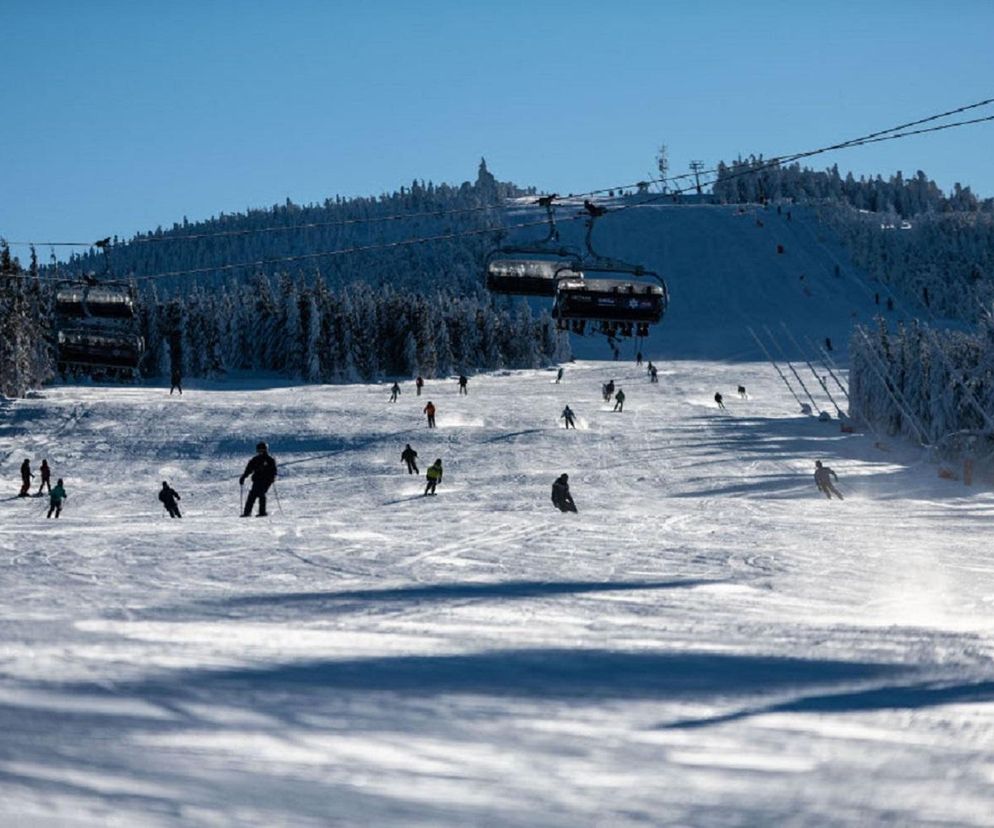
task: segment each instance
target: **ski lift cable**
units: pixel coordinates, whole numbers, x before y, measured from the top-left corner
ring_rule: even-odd
[[[259,228],[178,235],[148,236],[133,239],[126,244],[139,244],[246,235],[270,232],[286,232],[327,227],[390,222],[422,217],[436,217],[474,213],[495,209],[501,205],[490,204],[472,207],[443,210],[431,210],[382,216]],[[895,135],[890,134],[994,103],[993,97],[856,138],[809,151],[777,156],[760,166],[749,170],[742,174],[752,174],[770,167],[834,150],[923,133],[994,120],[994,115]],[[571,194],[572,199],[593,196],[644,185],[663,184],[693,178],[695,173],[689,172],[672,176],[655,178]],[[95,242],[45,241],[6,241],[11,246],[65,247],[92,247]],[[717,167],[695,175],[716,175],[719,171]],[[664,195],[683,194],[690,186]]]
[[[444,240],[450,240],[469,236],[544,225],[546,221],[536,221],[498,227],[480,228],[452,233],[358,246],[331,251],[260,260],[252,262],[159,273],[132,277],[141,280],[219,272],[278,263],[344,255],[381,249],[386,249]],[[726,181],[754,174],[777,165],[786,160],[796,160],[830,151],[884,141],[895,140],[915,135],[934,132],[962,126],[994,121],[994,115],[918,130],[888,134],[875,133],[868,136],[789,156],[783,156],[756,167],[737,171],[706,183],[712,184],[719,180]],[[610,212],[616,213],[658,202],[662,199],[680,195],[690,190],[690,186],[662,195],[653,196],[633,204],[623,205]],[[586,213],[561,219],[563,223],[586,219]],[[73,243],[40,243],[36,246],[68,245]],[[9,276],[26,278],[19,274],[3,274]],[[991,102],[986,101],[971,106],[979,106]],[[7,242],[7,244],[25,244],[22,242]]]

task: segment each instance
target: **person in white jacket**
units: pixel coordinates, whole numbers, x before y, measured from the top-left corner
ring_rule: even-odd
[[[815,482],[818,490],[825,494],[828,499],[831,499],[833,494],[840,500],[844,499],[842,495],[833,485],[832,480],[838,481],[838,476],[831,468],[823,466],[822,461],[815,461],[816,469],[814,473]]]

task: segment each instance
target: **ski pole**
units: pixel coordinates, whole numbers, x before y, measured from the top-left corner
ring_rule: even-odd
[[[278,491],[278,488],[274,480],[273,488],[279,511],[281,516],[283,516],[283,512],[281,503]]]
[[[244,510],[244,482],[240,482],[240,507],[239,511],[241,514]]]

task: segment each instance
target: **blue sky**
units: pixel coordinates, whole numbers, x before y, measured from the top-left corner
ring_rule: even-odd
[[[538,2],[357,2],[99,2],[0,0],[3,127],[0,131],[0,235],[12,240],[86,240],[133,232],[284,201],[311,202],[333,195],[378,194],[417,179],[457,182],[473,178],[481,155],[499,178],[564,192],[614,185],[650,175],[659,143],[668,143],[672,173],[685,171],[691,158],[711,164],[746,153],[780,154],[804,150],[994,95],[994,2],[979,0],[848,2]],[[994,196],[994,123],[823,156],[812,163],[865,173],[924,170],[946,188],[958,180],[983,196]]]

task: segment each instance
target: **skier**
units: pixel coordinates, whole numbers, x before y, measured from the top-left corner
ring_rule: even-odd
[[[63,501],[68,498],[67,496],[62,479],[58,479],[56,486],[50,491],[50,508],[46,518],[51,518],[54,512],[55,517],[59,518],[61,511]]]
[[[572,427],[575,431],[574,413],[568,405],[564,409],[560,419],[565,419],[565,428],[568,429]]]
[[[830,337],[825,337],[825,346],[826,350],[830,352],[833,351],[832,341]]]
[[[436,428],[435,419],[435,415],[436,409],[432,402],[428,401],[427,405],[424,407],[423,411],[427,416],[428,428]]]
[[[174,390],[177,390],[181,396],[182,392],[181,381],[182,377],[179,368],[174,367],[171,372],[171,380],[170,395],[172,395]]]
[[[888,297],[886,301],[886,307],[888,311],[893,311],[894,307],[894,305],[893,298],[889,297]]]
[[[396,381],[391,388],[391,395],[390,402],[396,402],[401,390],[399,385]]]
[[[647,373],[651,374],[654,368],[655,367],[651,361],[650,359],[647,364]]]
[[[815,461],[816,469],[814,473],[815,482],[818,490],[825,494],[830,501],[833,494],[841,500],[844,499],[841,493],[836,489],[832,483],[832,478],[838,483],[838,476],[831,468],[823,466],[821,461]]]
[[[714,399],[718,406],[720,410],[725,410],[725,407],[723,403],[723,395],[719,392],[715,392]]]
[[[259,442],[256,447],[257,453],[248,463],[243,473],[240,477],[240,485],[244,486],[245,478],[251,475],[252,485],[241,517],[248,517],[252,515],[252,509],[257,499],[259,504],[258,516],[266,516],[266,494],[278,475],[276,460],[268,454],[268,445],[264,442]]]
[[[658,372],[656,366],[653,365],[650,369],[650,382],[658,384]]]
[[[615,391],[615,384],[613,379],[606,383],[603,387],[603,396],[605,402],[609,401],[611,397]]]
[[[419,470],[416,463],[417,453],[409,444],[406,444],[405,448],[401,455],[401,460],[406,463],[409,474],[418,474]]]
[[[162,481],[162,488],[158,494],[158,498],[163,504],[171,518],[182,518],[179,508],[176,501],[181,499],[180,495],[168,485],[167,481]]]
[[[555,384],[559,384],[563,377],[564,371],[563,367],[559,367],[557,374],[556,381],[555,379]]]
[[[18,496],[21,497],[28,497],[31,483],[31,479],[33,475],[30,468],[30,461],[26,458],[23,462],[20,468],[20,472],[22,481],[22,486]]]
[[[50,475],[51,471],[46,459],[43,459],[40,469],[41,481],[37,495],[41,495],[43,489],[47,488],[47,492],[51,493]]]
[[[623,406],[625,399],[625,395],[623,390],[619,389],[616,394],[615,397],[616,402],[615,403],[614,411],[623,412]]]
[[[460,375],[458,379],[459,389],[459,393],[463,395],[468,395],[468,391],[467,386],[468,380],[465,375]]]
[[[562,512],[578,512],[569,490],[568,479],[568,475],[564,473],[553,483],[551,499],[554,505]]]
[[[424,381],[422,377],[418,375],[415,382],[416,388],[416,395],[420,396],[424,385]]]
[[[436,485],[441,481],[443,474],[441,458],[437,458],[433,465],[428,468],[426,474],[427,482],[424,495],[436,495]]]
[[[741,399],[746,399],[747,395],[745,386],[739,385],[737,388],[738,394]]]
[[[643,362],[643,356],[641,351],[638,351],[636,355],[636,366],[641,366]]]

